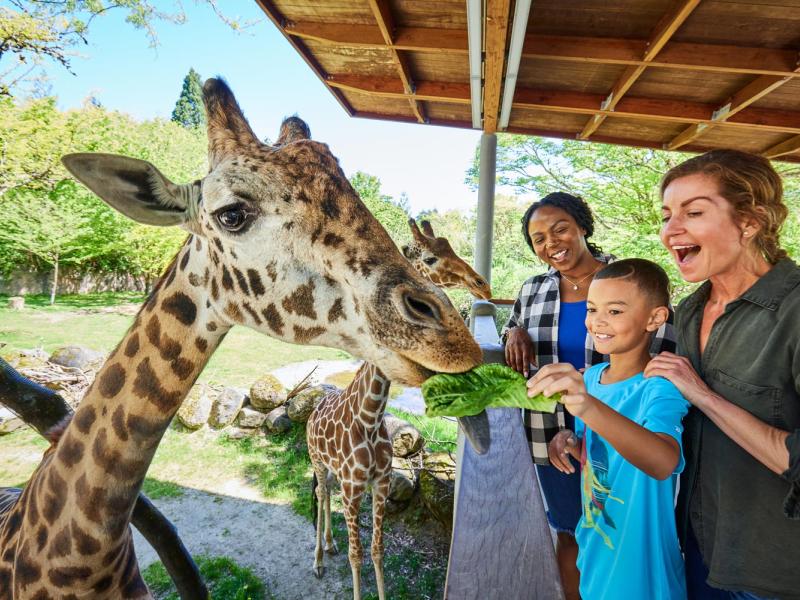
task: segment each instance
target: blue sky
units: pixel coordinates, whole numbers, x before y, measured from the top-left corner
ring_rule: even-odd
[[[397,198],[405,191],[413,214],[431,208],[468,210],[476,204],[478,196],[463,183],[481,133],[476,131],[350,118],[254,1],[221,2],[242,12],[226,14],[246,20],[264,17],[261,23],[240,34],[233,33],[205,4],[184,3],[189,22],[183,25],[158,23],[159,46],[151,50],[145,33],[125,23],[123,13],[113,11],[92,23],[88,38],[89,44],[76,49],[79,55],[72,60],[74,76],[57,66],[48,69],[53,93],[58,96],[61,109],[76,107],[89,95],[95,96],[106,108],[123,111],[139,119],[169,117],[180,92],[182,81],[191,66],[205,78],[221,74],[228,82],[257,135],[274,139],[282,118],[296,113],[310,125],[313,138],[328,143],[348,175],[360,170],[381,178],[383,192]]]

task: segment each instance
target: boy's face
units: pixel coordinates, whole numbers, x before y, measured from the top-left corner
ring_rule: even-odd
[[[586,326],[594,341],[596,350],[603,354],[621,354],[649,346],[651,333],[656,330],[666,321],[668,314],[667,307],[654,305],[653,301],[639,289],[637,285],[628,278],[594,280],[588,289]]]

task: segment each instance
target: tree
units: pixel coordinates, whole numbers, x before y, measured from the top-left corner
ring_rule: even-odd
[[[381,183],[378,177],[359,171],[349,178],[351,184],[369,210],[386,229],[396,243],[401,244],[411,238],[408,222],[409,215],[406,208],[397,204],[392,198],[381,191]]]
[[[202,81],[200,75],[191,67],[189,72],[184,79],[181,92],[171,116],[171,120],[186,128],[196,128],[205,126],[205,115],[203,103],[202,88]]]

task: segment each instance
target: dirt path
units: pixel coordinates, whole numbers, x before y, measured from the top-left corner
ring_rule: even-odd
[[[347,564],[346,551],[335,557],[326,557],[326,573],[322,579],[315,578],[312,573],[315,538],[314,528],[308,521],[297,515],[286,505],[267,503],[253,487],[236,480],[221,483],[215,493],[185,488],[183,496],[176,498],[163,498],[153,502],[173,522],[190,553],[229,557],[241,565],[251,568],[267,585],[269,590],[277,600],[329,600],[350,598],[349,586],[350,582],[349,571],[339,568]],[[134,540],[141,569],[158,560],[156,553],[134,528]]]

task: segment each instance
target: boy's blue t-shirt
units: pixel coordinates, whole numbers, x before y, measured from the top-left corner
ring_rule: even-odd
[[[585,324],[587,309],[585,300],[577,302],[560,302],[558,329],[558,361],[572,364],[577,370],[586,367],[585,362],[587,329]]]
[[[577,565],[580,571],[580,590],[582,597],[591,600],[631,599],[674,600],[686,598],[684,567],[678,541],[674,513],[674,500],[678,474],[684,469],[683,450],[673,476],[663,481],[650,477],[627,461],[607,442],[576,419],[576,434],[584,439],[585,462],[582,469],[582,492],[583,514],[576,531],[579,550]],[[673,384],[661,377],[645,378],[641,373],[626,380],[610,384],[600,384],[600,375],[608,366],[607,362],[588,368],[584,375],[588,393],[631,420],[651,431],[671,435],[681,446],[682,420],[688,409],[688,403]]]

